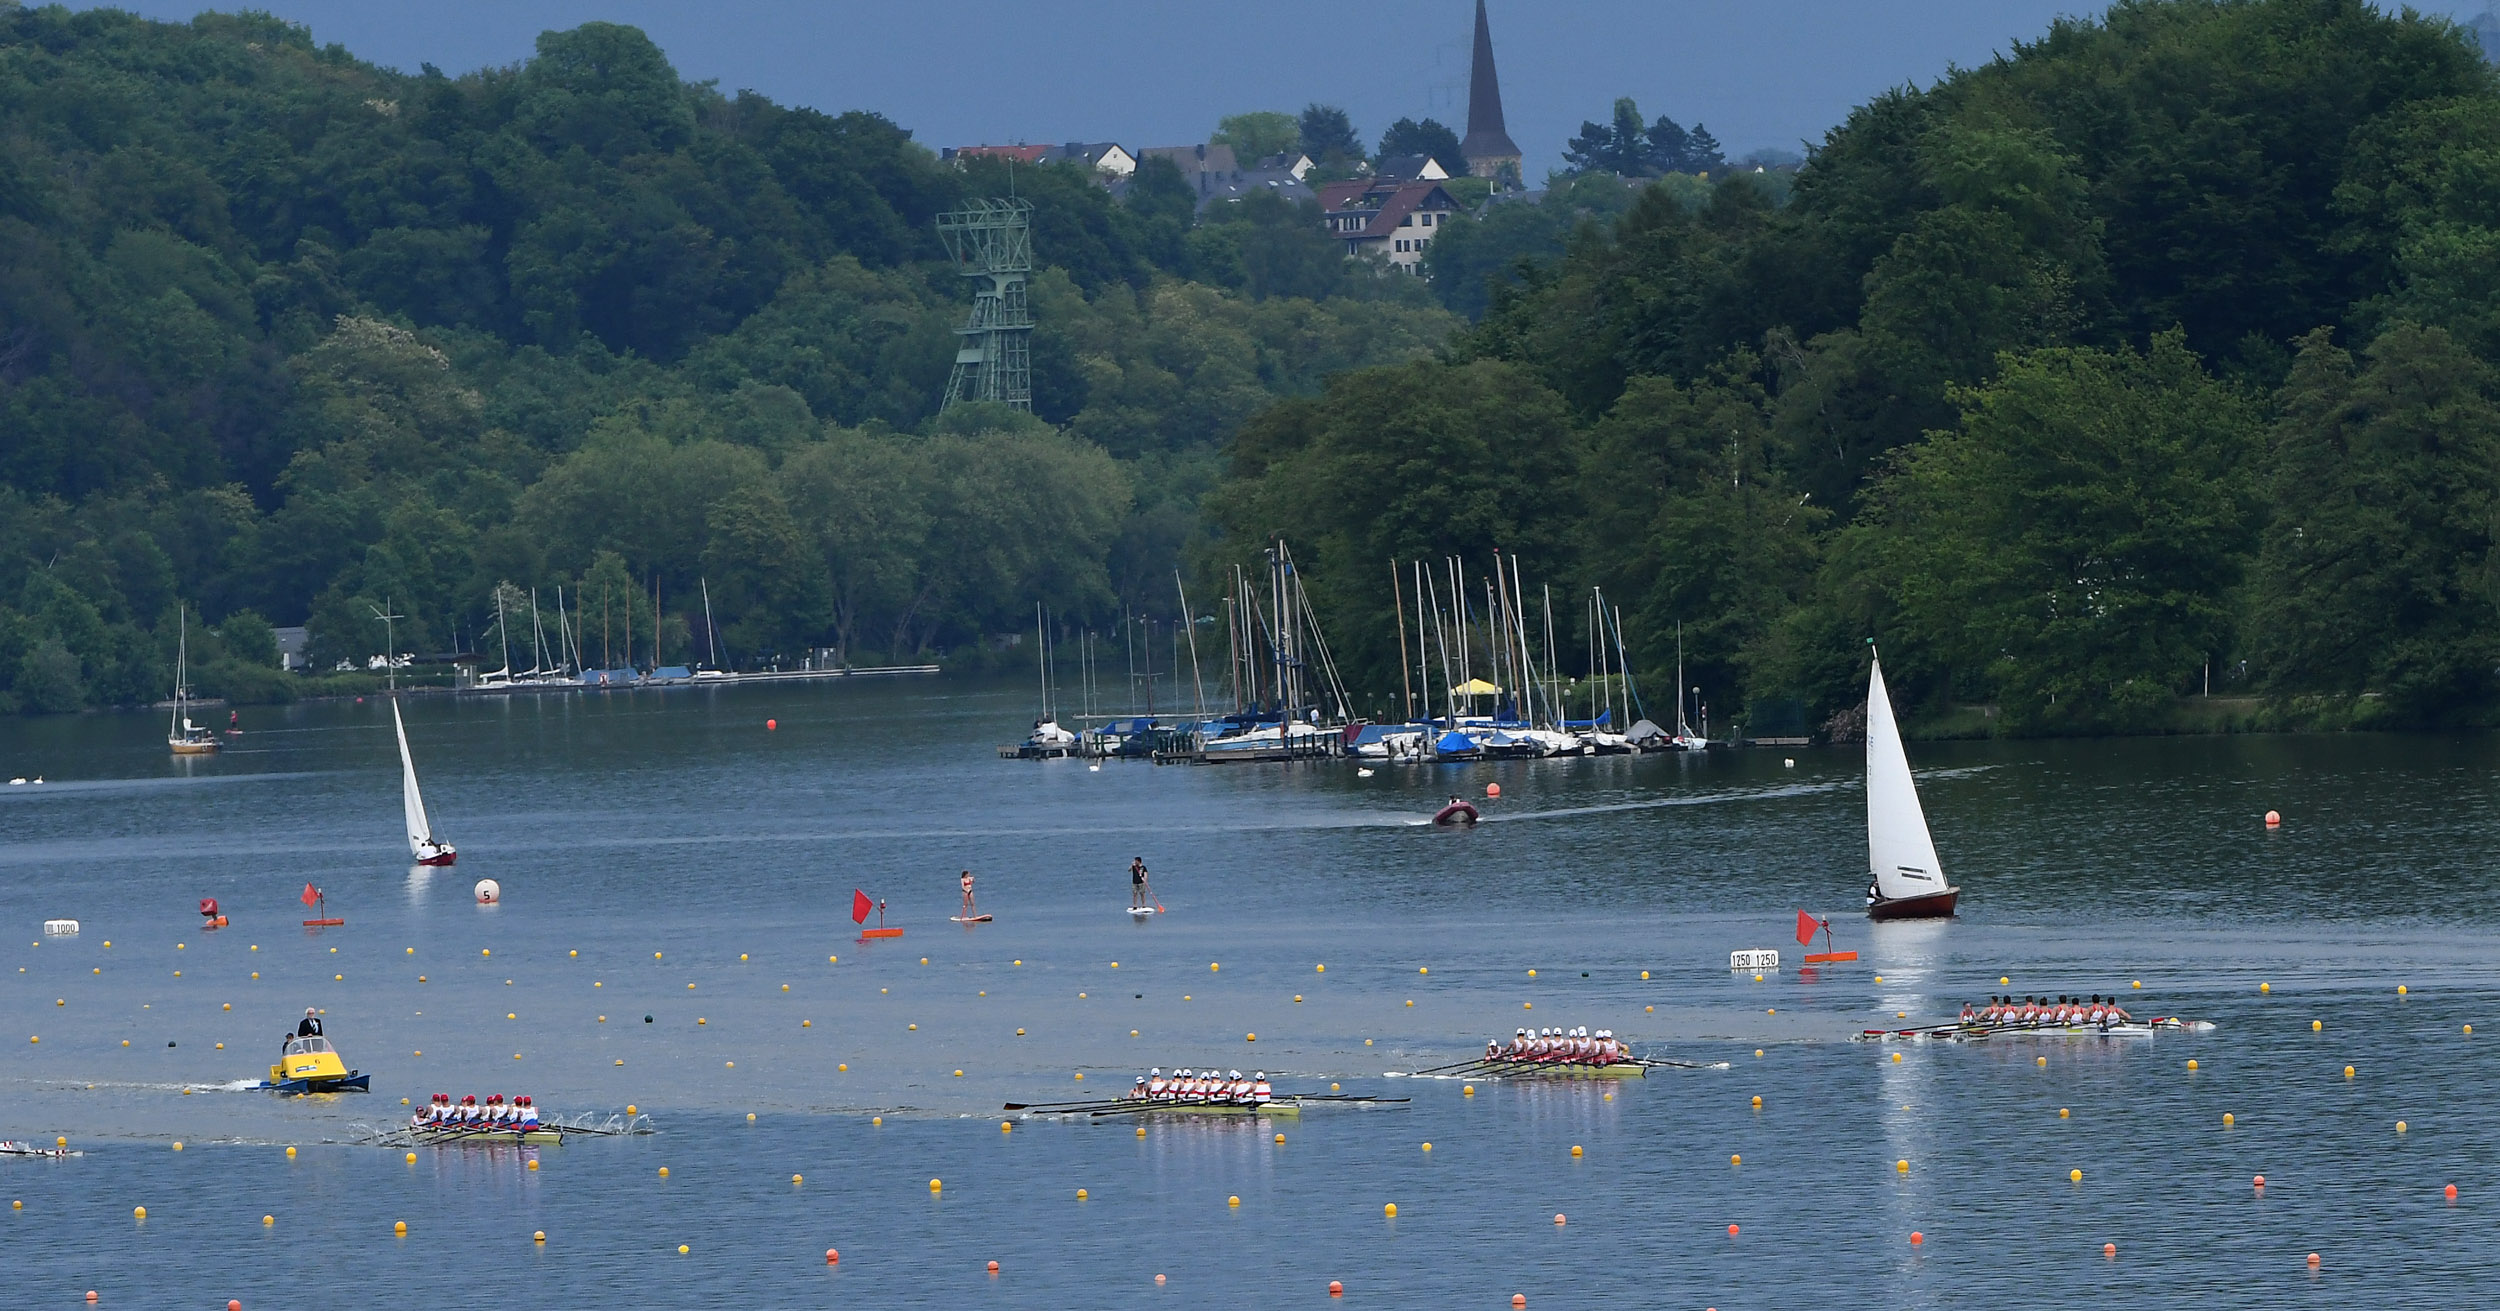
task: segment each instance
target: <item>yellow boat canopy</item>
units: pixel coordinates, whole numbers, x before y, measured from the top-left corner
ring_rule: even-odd
[[[1453,692],[1458,695],[1499,695],[1503,689],[1482,679],[1470,679],[1469,681],[1456,687]]]

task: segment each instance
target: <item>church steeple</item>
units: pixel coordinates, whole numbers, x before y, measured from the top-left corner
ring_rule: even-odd
[[[1519,149],[1507,135],[1484,0],[1477,0],[1466,135],[1460,151],[1470,176],[1517,181],[1522,157]]]

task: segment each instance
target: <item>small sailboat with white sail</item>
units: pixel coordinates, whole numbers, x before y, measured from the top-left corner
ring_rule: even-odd
[[[168,746],[175,755],[213,754],[221,750],[222,742],[211,728],[192,724],[187,715],[190,700],[187,682],[187,607],[178,612],[178,659],[171,720],[169,724]]]
[[[458,854],[453,846],[434,837],[423,802],[399,706],[395,698],[391,702],[400,760],[403,768],[403,809],[410,854],[416,864],[422,866],[452,866]]]
[[[1919,799],[1881,668],[1870,646],[1871,668],[1867,707],[1866,805],[1871,882],[1867,893],[1868,915],[1875,920],[1949,917],[1955,914],[1960,889],[1946,881]]]

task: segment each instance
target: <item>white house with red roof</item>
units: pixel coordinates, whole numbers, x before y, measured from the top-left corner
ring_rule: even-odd
[[[1403,273],[1418,276],[1423,252],[1461,207],[1437,180],[1358,179],[1324,185],[1320,190],[1325,231],[1344,245],[1349,257],[1375,255]]]

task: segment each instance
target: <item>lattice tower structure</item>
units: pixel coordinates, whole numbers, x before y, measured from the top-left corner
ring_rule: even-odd
[[[965,209],[939,214],[935,224],[960,274],[974,281],[974,301],[968,321],[958,330],[959,348],[941,408],[968,401],[999,402],[1030,411],[1032,406],[1030,344],[1034,323],[1026,288],[1033,268],[1031,229],[1032,203],[1020,198],[985,198],[972,201]]]

